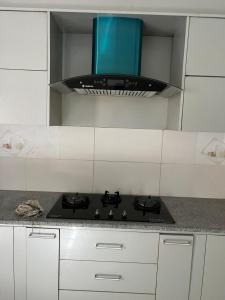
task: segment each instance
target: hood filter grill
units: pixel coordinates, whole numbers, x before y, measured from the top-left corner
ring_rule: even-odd
[[[75,91],[80,95],[102,96],[113,96],[126,97],[130,96],[135,97],[144,97],[149,98],[156,94],[156,91],[139,91],[121,90],[117,90],[99,89],[83,89],[75,88],[74,91]]]

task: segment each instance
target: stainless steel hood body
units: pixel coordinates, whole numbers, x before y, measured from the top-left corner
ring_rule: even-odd
[[[179,88],[159,80],[140,76],[142,44],[142,25],[143,23],[141,19],[121,17],[105,17],[96,17],[93,22],[92,66],[92,74],[76,77],[66,79],[59,83],[51,85],[62,92],[76,92],[81,95],[114,96],[150,97],[157,94],[167,98],[179,92]]]

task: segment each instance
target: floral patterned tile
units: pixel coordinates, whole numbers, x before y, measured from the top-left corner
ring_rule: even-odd
[[[0,126],[0,157],[12,157],[35,158],[58,158],[59,154],[58,147],[58,127],[48,127],[50,128],[34,126],[30,127],[24,126]]]

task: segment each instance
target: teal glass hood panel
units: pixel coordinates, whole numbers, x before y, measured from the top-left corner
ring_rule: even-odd
[[[100,16],[93,19],[93,28],[92,71],[93,74],[110,74],[133,75],[140,76],[141,62],[142,40],[142,32],[143,22],[141,19],[124,17]]]

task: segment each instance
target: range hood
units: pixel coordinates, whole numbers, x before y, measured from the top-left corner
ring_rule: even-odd
[[[156,94],[167,98],[179,92],[180,89],[172,85],[162,81],[146,77],[140,76],[141,70],[142,32],[143,23],[141,19],[136,18],[104,16],[94,18],[93,23],[92,61],[92,74],[69,78],[57,83],[51,84],[52,87],[64,93],[75,92],[81,95],[116,96],[151,97]]]

